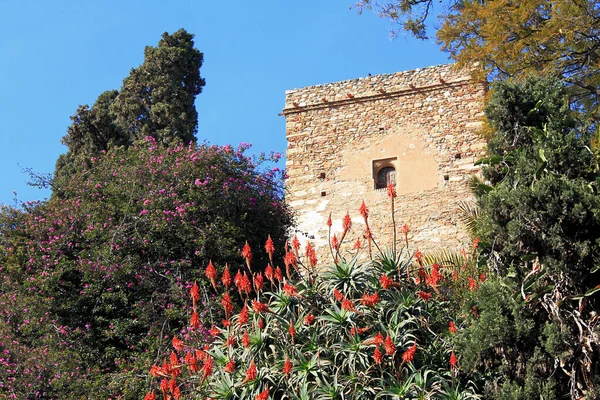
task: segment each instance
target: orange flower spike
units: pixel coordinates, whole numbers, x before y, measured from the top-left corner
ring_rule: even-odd
[[[332,240],[331,241],[331,245],[332,249],[336,252],[339,250],[339,242],[337,237],[334,233]]]
[[[242,257],[245,259],[248,268],[251,272],[251,267],[252,253],[247,240],[241,252]]]
[[[295,234],[291,242],[291,245],[296,254],[298,254],[298,251],[301,245],[299,240]]]
[[[292,285],[291,285],[286,282],[284,285],[282,290],[285,292],[288,297],[294,297],[298,295],[298,291],[296,287]]]
[[[192,373],[195,373],[199,371],[199,368],[196,357],[191,353],[187,353],[185,357],[185,361],[189,368]]]
[[[387,187],[387,191],[388,197],[389,197],[393,199],[397,197],[396,189],[394,184],[390,182]]]
[[[252,361],[247,371],[246,370],[245,378],[242,383],[243,384],[247,383],[247,382],[255,380],[257,376],[257,368],[254,362],[255,361]]]
[[[166,397],[166,394],[169,389],[169,381],[165,378],[161,381],[160,386],[161,392],[163,393],[163,397],[167,398]]]
[[[252,289],[252,285],[248,276],[245,271],[242,276],[242,277],[239,288],[240,288],[240,293],[243,292],[248,296]]]
[[[269,394],[269,387],[267,383],[265,390],[255,397],[255,400],[268,400]]]
[[[270,235],[269,235],[267,240],[265,244],[265,249],[268,255],[269,255],[270,263],[273,263],[273,255],[275,250],[273,241]]]
[[[225,267],[222,277],[222,281],[223,285],[227,288],[229,288],[231,284],[231,277],[229,269],[228,264],[226,264]]]
[[[432,294],[422,291],[420,291],[417,293],[420,298],[425,302],[427,302],[432,298]]]
[[[258,327],[260,330],[264,329],[265,325],[264,319],[260,318],[258,320]]]
[[[274,284],[273,278],[274,276],[273,268],[272,268],[271,264],[268,264],[264,272],[266,278],[273,284]]]
[[[286,356],[286,359],[283,366],[283,373],[287,375],[292,371],[292,364],[288,356]]]
[[[307,242],[306,251],[306,257],[308,258],[310,266],[313,268],[317,266],[318,261],[316,253],[310,242]]]
[[[330,213],[327,221],[327,225],[330,230],[332,225],[331,212]]]
[[[156,400],[156,397],[153,390],[152,392],[148,392],[145,396],[143,400]]]
[[[473,277],[469,277],[468,282],[470,291],[474,291],[476,290],[478,286],[477,282]]]
[[[233,311],[233,304],[231,299],[228,293],[226,292],[223,296],[221,303],[223,307],[225,312],[226,318],[229,318],[230,313],[234,312]]]
[[[373,339],[373,344],[375,344],[377,346],[382,346],[384,342],[384,340],[383,336],[380,331]]]
[[[257,293],[262,292],[264,285],[264,279],[262,273],[259,272],[254,278],[253,281],[255,290]]]
[[[210,260],[208,265],[205,271],[205,273],[207,277],[210,281],[214,289],[216,290],[216,285],[217,273],[215,268],[212,262],[212,260]]]
[[[358,237],[355,242],[353,248],[354,249],[359,249],[361,248],[361,244],[360,237]]]
[[[241,326],[245,325],[248,322],[249,318],[249,313],[248,308],[246,304],[245,303],[239,315],[238,322],[240,325]]]
[[[275,269],[274,277],[275,279],[276,280],[280,282],[283,280],[283,274],[279,266]]]
[[[270,310],[267,305],[257,300],[254,300],[252,306],[252,308],[255,313],[260,314],[266,312],[270,312]]]
[[[359,211],[361,215],[365,221],[365,224],[367,224],[368,217],[369,215],[369,211],[364,201],[365,200],[363,200],[361,205]]]
[[[203,367],[202,366],[203,376],[200,385],[204,384],[205,379],[212,375],[214,368],[213,360],[211,356],[206,356]]]
[[[234,278],[234,284],[237,288],[239,293],[241,294],[240,285],[242,278],[241,270],[238,270]]]
[[[379,349],[380,348],[376,347],[374,353],[374,359],[376,364],[381,364],[383,360],[383,355]]]
[[[381,276],[380,281],[381,284],[383,289],[388,289],[394,286],[394,281],[385,274]]]
[[[180,351],[183,349],[184,343],[179,339],[175,336],[174,336],[172,340],[172,344],[174,348],[176,351]]]
[[[292,321],[293,320],[290,320],[289,325],[289,333],[292,338],[292,342],[294,340],[296,332],[295,327]]]
[[[472,247],[474,251],[477,250],[479,244],[479,240],[480,241],[478,237],[475,237],[474,241],[473,239]]]
[[[334,298],[338,301],[342,301],[345,298],[343,294],[336,288],[334,288],[333,293]]]
[[[234,371],[235,373],[235,363],[234,359],[230,359],[227,363],[224,368],[224,371],[230,374],[232,374]]]
[[[190,295],[192,299],[194,306],[199,299],[200,299],[200,295],[199,288],[196,282],[195,281],[191,289],[190,290]]]
[[[250,338],[247,332],[248,331],[244,331],[244,333],[242,337],[242,345],[246,348],[250,347]]]
[[[347,299],[343,299],[345,300],[342,300],[342,309],[348,311],[359,313],[358,311],[355,307],[352,301]]]
[[[210,335],[214,337],[218,336],[220,333],[220,331],[214,324],[209,331]]]
[[[396,350],[396,348],[391,338],[388,333],[388,335],[387,335],[384,343],[385,347],[385,351],[387,355],[393,356]]]
[[[450,321],[449,326],[449,332],[452,334],[456,334],[458,331],[457,327],[455,325],[454,321]]]
[[[452,352],[449,361],[450,366],[452,369],[456,369],[457,367],[458,361],[456,356],[453,350]]]
[[[372,295],[369,295],[365,292],[360,300],[361,304],[365,305],[365,306],[373,308],[379,301],[380,300],[377,292]]]
[[[304,320],[304,324],[306,325],[310,325],[314,322],[315,318],[315,316],[311,314],[309,314],[305,316]]]
[[[200,322],[198,314],[196,311],[193,311],[190,321],[190,326],[194,329],[198,329],[200,326]]]
[[[413,345],[413,346],[406,350],[402,356],[403,362],[411,362],[414,358],[417,348],[417,346],[416,341]]]
[[[348,212],[346,212],[348,213],[344,216],[342,225],[343,227],[343,236],[351,229],[352,225],[352,221],[350,216]]]
[[[415,259],[416,259],[420,266],[424,266],[423,265],[422,261],[423,255],[421,251],[417,249],[414,255]]]
[[[155,378],[160,376],[163,374],[162,371],[161,367],[156,366],[158,365],[153,365],[149,372],[149,373],[152,377],[156,377]]]

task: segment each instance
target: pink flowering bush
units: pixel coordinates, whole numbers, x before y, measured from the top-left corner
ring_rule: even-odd
[[[192,330],[186,327],[188,282],[199,281],[210,259],[218,266],[241,260],[239,243],[249,237],[249,244],[258,249],[256,239],[270,234],[283,238],[292,218],[282,200],[281,171],[260,166],[264,162],[278,161],[278,154],[253,158],[243,154],[249,146],[244,144],[238,148],[201,145],[161,147],[149,139],[129,148],[113,148],[97,157],[83,160],[77,172],[54,182],[52,198],[48,202],[25,204],[22,209],[5,207],[0,214],[0,372],[0,398],[136,398],[147,388],[146,366],[168,345],[173,333],[201,341],[209,334],[203,327]],[[207,326],[206,319],[222,313],[214,301],[216,296],[201,285],[198,314],[202,326]],[[255,252],[255,261],[266,264],[267,252]]]

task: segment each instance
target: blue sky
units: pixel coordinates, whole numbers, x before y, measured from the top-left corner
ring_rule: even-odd
[[[92,104],[101,92],[111,89],[119,89],[129,70],[142,62],[144,46],[157,44],[162,33],[184,28],[195,35],[196,47],[205,54],[201,73],[208,82],[196,102],[199,115],[198,140],[218,144],[252,143],[254,152],[274,150],[284,152],[286,147],[284,118],[277,115],[284,106],[285,90],[312,85],[445,63],[449,60],[434,42],[424,42],[401,36],[392,41],[388,36],[389,22],[365,11],[360,17],[351,7],[353,0],[257,1],[233,0],[226,2],[164,0],[90,1],[62,0],[0,0],[0,176],[0,203],[13,204],[14,191],[20,201],[41,200],[51,193],[26,186],[27,176],[21,168],[29,168],[38,172],[52,172],[57,157],[67,149],[59,143],[79,104]]]

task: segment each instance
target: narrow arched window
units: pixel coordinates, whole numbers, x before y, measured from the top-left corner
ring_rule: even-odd
[[[395,175],[395,167],[388,166],[380,169],[377,174],[376,189],[382,189],[387,187],[390,183],[394,185],[396,184]]]

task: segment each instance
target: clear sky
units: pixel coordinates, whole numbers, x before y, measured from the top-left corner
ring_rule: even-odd
[[[252,143],[254,152],[274,150],[284,152],[286,147],[284,118],[277,115],[284,106],[285,90],[318,84],[445,63],[449,61],[435,43],[399,37],[392,41],[388,36],[389,22],[367,11],[359,16],[351,7],[353,0],[256,1],[238,0],[221,1],[181,0],[113,0],[91,1],[65,0],[0,0],[0,203],[13,204],[14,191],[21,201],[40,200],[51,194],[25,185],[29,177],[21,171],[26,167],[38,172],[53,172],[56,158],[67,150],[60,142],[79,104],[92,104],[101,92],[119,88],[130,69],[143,62],[143,50],[146,45],[156,46],[163,32],[173,32],[182,27],[195,35],[196,47],[205,54],[201,73],[207,83],[196,102],[199,115],[198,140],[218,144]]]

